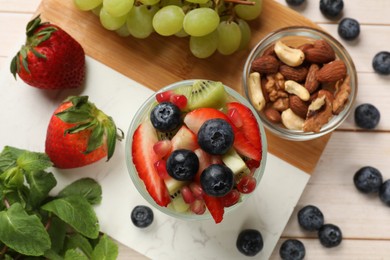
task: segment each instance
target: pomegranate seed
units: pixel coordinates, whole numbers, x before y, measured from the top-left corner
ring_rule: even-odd
[[[206,208],[205,204],[203,200],[196,199],[192,204],[191,202],[190,208],[192,212],[198,215],[202,215],[205,212]]]
[[[239,128],[241,128],[243,125],[243,121],[241,116],[238,112],[236,108],[233,108],[229,109],[227,114],[228,116],[236,127]]]
[[[188,204],[190,204],[195,201],[195,198],[191,190],[188,186],[183,186],[181,189],[181,194],[183,198],[184,201]]]
[[[222,202],[224,206],[225,207],[229,207],[235,204],[239,201],[240,197],[240,192],[236,189],[232,189],[229,193],[222,197]]]
[[[158,174],[162,179],[166,179],[166,178],[170,177],[166,169],[166,161],[164,160],[158,160],[158,161],[154,163],[154,166]]]
[[[170,97],[170,101],[174,104],[180,109],[184,109],[186,107],[187,103],[187,97],[183,95],[177,95],[175,94]]]
[[[171,141],[169,140],[161,140],[154,144],[153,149],[156,154],[160,159],[164,157],[171,151],[172,147]]]
[[[252,192],[256,187],[256,179],[252,176],[248,175],[243,177],[242,178],[237,185],[237,189],[242,193],[247,194]]]
[[[260,161],[255,160],[253,159],[249,159],[251,160],[246,161],[246,165],[247,165],[249,169],[254,169],[259,167],[260,165]]]
[[[198,184],[194,182],[192,183],[191,183],[189,187],[191,190],[196,199],[202,199],[203,197],[204,192],[201,186]]]
[[[164,102],[170,101],[171,96],[173,95],[173,91],[169,90],[159,93],[156,94],[156,99],[159,103]]]

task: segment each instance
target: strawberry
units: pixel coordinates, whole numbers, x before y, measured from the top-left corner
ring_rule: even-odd
[[[89,102],[87,96],[72,96],[65,100],[55,111],[50,120],[47,130],[45,150],[55,167],[67,169],[79,167],[87,165],[97,161],[106,156],[108,161],[113,155],[115,148],[116,140],[122,140],[123,133],[117,135],[117,129],[112,118],[106,115],[93,104]]]
[[[172,152],[173,150],[182,149],[186,149],[191,150],[193,151],[199,147],[197,140],[197,136],[190,130],[185,126],[183,125],[178,131],[172,139],[171,141],[172,147]]]
[[[167,206],[170,202],[170,198],[168,190],[163,179],[159,175],[154,165],[159,159],[158,155],[153,151],[154,144],[158,142],[158,138],[155,130],[149,120],[146,120],[138,126],[133,136],[132,149],[132,154],[133,162],[135,166],[140,179],[142,179],[148,192],[157,204],[161,206]]]
[[[204,193],[203,196],[203,198],[207,208],[212,216],[216,224],[220,223],[223,219],[224,211],[224,206],[221,198],[220,197],[216,197],[210,196]]]
[[[81,45],[73,38],[59,27],[49,23],[41,23],[39,16],[28,23],[26,30],[27,39],[25,44],[12,60],[11,65],[11,71],[16,79],[16,73],[26,83],[34,87],[42,89],[55,89],[76,88],[81,86],[85,77],[85,54]]]

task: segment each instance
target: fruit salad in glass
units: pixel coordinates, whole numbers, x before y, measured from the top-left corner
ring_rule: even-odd
[[[126,153],[126,160],[130,175],[136,187],[143,197],[154,206],[166,214],[182,219],[192,220],[213,218],[216,223],[221,222],[225,213],[240,205],[256,188],[264,172],[267,151],[267,147],[264,129],[258,116],[247,100],[235,91],[222,83],[206,80],[188,80],[175,83],[164,88],[149,98],[139,110],[133,119],[127,134]]]

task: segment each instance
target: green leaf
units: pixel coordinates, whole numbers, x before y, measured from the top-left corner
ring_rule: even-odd
[[[86,256],[81,252],[78,251],[74,249],[70,249],[66,251],[64,260],[89,260],[87,256]]]
[[[3,172],[9,168],[16,166],[16,161],[19,156],[25,152],[25,150],[24,150],[9,146],[5,146],[0,154],[0,173]]]
[[[22,187],[24,183],[24,175],[22,169],[18,167],[14,167],[8,169],[0,175],[0,180],[1,182],[4,187],[12,189],[17,189]]]
[[[103,143],[104,131],[104,129],[102,125],[98,123],[93,129],[90,137],[88,141],[88,145],[86,151],[84,152],[89,153],[95,150],[100,147]]]
[[[51,249],[47,250],[44,254],[44,256],[46,259],[55,260],[63,260],[64,258],[62,257],[57,253]]]
[[[83,122],[87,121],[91,119],[91,115],[90,115],[89,111],[78,111],[80,110],[74,111],[66,111],[66,110],[55,114],[57,115],[56,116],[62,120],[63,122],[70,123],[76,123]]]
[[[47,154],[35,152],[25,151],[24,153],[20,155],[17,159],[17,165],[21,168],[26,171],[41,171],[46,169],[52,166],[53,165],[50,159]]]
[[[34,208],[38,206],[44,200],[48,197],[50,191],[56,186],[57,182],[53,174],[40,170],[41,171],[26,172],[25,176],[30,188],[29,195],[29,201],[32,207]]]
[[[99,242],[94,249],[91,259],[94,260],[105,260],[116,259],[118,255],[118,245],[111,239],[105,234],[100,238]]]
[[[37,216],[33,215],[28,215],[19,203],[15,203],[6,211],[0,212],[0,240],[10,248],[24,255],[37,256],[43,255],[46,250],[50,249],[51,245],[50,238],[43,225]]]
[[[51,250],[54,252],[58,253],[62,251],[64,247],[64,243],[66,235],[67,230],[67,226],[65,222],[64,222],[56,216],[52,216],[50,221],[50,225],[48,230],[47,231],[51,239]]]
[[[66,248],[69,249],[79,249],[89,258],[90,258],[93,251],[93,249],[88,239],[83,236],[79,234],[75,234],[73,235],[68,237],[67,240]]]
[[[58,195],[60,197],[65,197],[73,195],[79,195],[87,199],[90,204],[97,204],[101,202],[102,198],[102,189],[100,185],[94,179],[90,178],[82,178],[70,184],[60,191]]]
[[[87,237],[92,238],[96,238],[99,233],[99,226],[97,217],[91,205],[84,197],[74,195],[68,197],[60,198],[53,200],[46,204],[41,207],[42,209],[53,213],[73,228],[78,232]]]
[[[26,203],[28,191],[28,188],[25,186],[23,186],[18,189],[9,189],[5,188],[5,190],[3,190],[4,196],[7,200],[10,205],[17,203],[21,204],[24,209],[26,207]]]

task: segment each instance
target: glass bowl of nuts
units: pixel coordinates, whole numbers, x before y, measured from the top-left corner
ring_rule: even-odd
[[[297,141],[302,141],[314,139],[329,133],[341,125],[350,113],[357,95],[357,73],[352,59],[344,47],[337,40],[327,33],[315,28],[298,26],[282,28],[266,36],[253,48],[246,61],[243,72],[243,85],[246,97],[257,111],[266,128],[272,133],[285,139]]]

